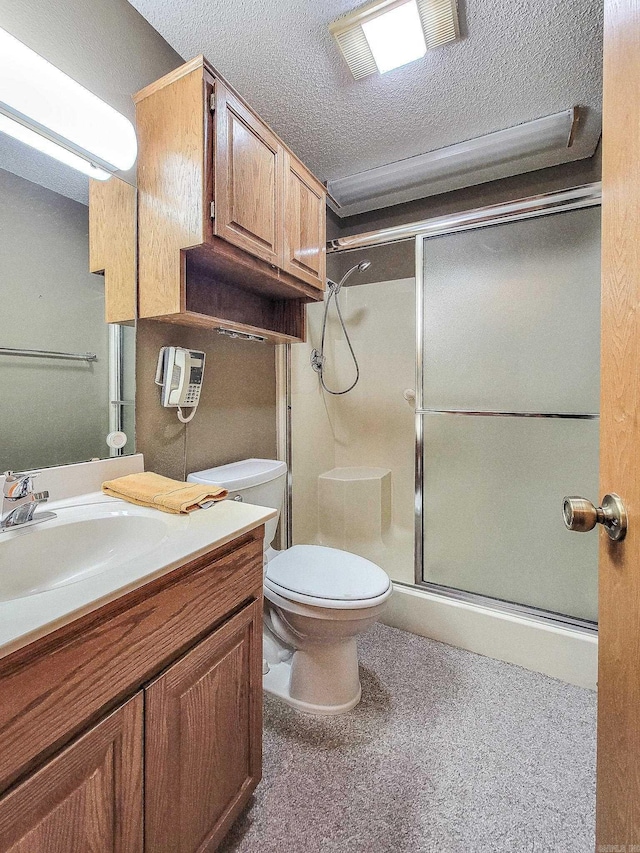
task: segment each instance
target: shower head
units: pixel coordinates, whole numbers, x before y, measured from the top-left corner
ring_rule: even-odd
[[[328,280],[329,286],[334,293],[338,293],[347,279],[356,271],[363,272],[371,266],[371,262],[368,260],[364,260],[350,268],[344,275],[337,285],[330,280]]]

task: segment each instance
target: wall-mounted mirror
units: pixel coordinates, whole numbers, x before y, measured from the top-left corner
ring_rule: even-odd
[[[134,452],[135,322],[129,316],[127,325],[105,322],[105,276],[90,272],[89,219],[89,178],[0,132],[0,471],[39,468]],[[110,448],[106,442],[109,432],[124,431],[128,440],[122,449]],[[135,199],[130,225],[135,234]],[[105,184],[121,180],[113,176]]]

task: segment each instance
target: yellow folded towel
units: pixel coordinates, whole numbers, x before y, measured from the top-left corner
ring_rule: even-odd
[[[214,501],[219,501],[227,498],[228,490],[218,486],[181,482],[150,472],[127,475],[104,483],[101,490],[106,494],[142,506],[147,506],[171,513],[188,513]]]

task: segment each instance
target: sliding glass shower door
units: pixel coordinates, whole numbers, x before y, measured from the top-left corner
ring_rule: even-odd
[[[418,240],[419,305],[422,319],[418,399],[418,445],[422,456],[421,513],[422,535],[416,558],[423,582],[593,622],[597,620],[597,536],[574,536],[562,525],[562,498],[570,493],[598,497],[599,330],[600,318],[600,207],[591,207]]]

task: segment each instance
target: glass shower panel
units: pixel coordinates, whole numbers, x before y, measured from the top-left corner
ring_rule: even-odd
[[[586,420],[429,414],[424,416],[424,553],[425,579],[442,585],[596,622],[597,618],[597,536],[571,534],[564,527],[561,510],[564,495],[598,496],[598,420]]]
[[[424,440],[423,519],[423,579],[428,582],[591,621],[597,620],[597,536],[578,537],[565,530],[562,521],[562,498],[569,493],[598,498],[599,327],[600,319],[600,207],[594,207],[425,239],[423,246],[423,384],[422,420]]]
[[[600,207],[595,207],[427,239],[424,246],[424,408],[490,410],[517,412],[599,412]]]

